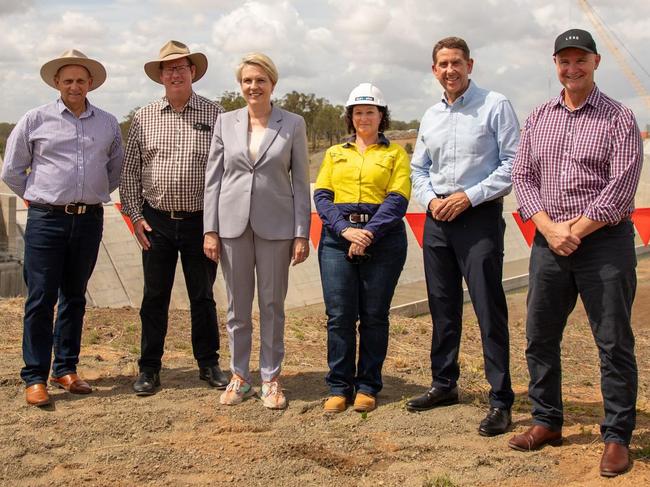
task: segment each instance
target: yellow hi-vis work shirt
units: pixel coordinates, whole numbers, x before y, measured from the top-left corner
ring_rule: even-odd
[[[408,201],[411,193],[410,170],[410,165],[407,153],[400,145],[393,143],[386,145],[381,143],[369,146],[363,154],[359,152],[355,143],[347,142],[330,147],[326,152],[315,185],[315,190],[322,189],[328,190],[334,193],[334,204],[356,203],[381,204],[389,193],[398,193]]]

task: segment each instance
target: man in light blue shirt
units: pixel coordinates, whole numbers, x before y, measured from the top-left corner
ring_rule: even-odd
[[[473,64],[466,41],[455,36],[439,40],[433,51],[433,73],[444,89],[442,99],[427,110],[422,120],[411,165],[414,196],[427,209],[423,245],[423,253],[429,305],[434,326],[431,347],[432,388],[423,395],[407,402],[407,410],[420,411],[458,402],[457,382],[460,374],[458,360],[462,323],[463,292],[462,279],[466,281],[481,331],[486,377],[491,386],[489,412],[478,428],[483,437],[505,433],[511,422],[510,410],[514,399],[509,372],[509,341],[507,307],[502,281],[504,239],[503,196],[511,191],[511,171],[519,136],[519,125],[511,104],[502,94],[479,88],[469,77]]]
[[[103,203],[110,201],[110,193],[118,187],[123,154],[119,126],[114,116],[90,104],[86,98],[88,92],[100,86],[106,78],[106,71],[100,63],[75,50],[69,50],[41,67],[41,76],[46,83],[60,92],[60,99],[29,111],[17,124],[8,140],[1,177],[9,187],[29,204],[25,235],[24,274],[28,292],[25,304],[23,339],[23,357],[25,364],[20,374],[26,385],[26,400],[29,405],[44,406],[51,402],[46,384],[51,367],[50,384],[76,394],[89,394],[91,387],[77,375],[87,283],[95,266],[103,227]],[[53,326],[55,305],[58,301],[57,316]]]

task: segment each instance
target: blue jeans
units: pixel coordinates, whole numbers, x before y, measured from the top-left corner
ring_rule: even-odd
[[[53,350],[52,376],[58,377],[76,372],[81,343],[82,327],[86,301],[85,296],[87,284],[95,265],[103,228],[103,208],[94,209],[82,215],[70,215],[29,207],[25,236],[24,277],[28,291],[25,306],[23,342],[23,357],[25,365],[21,371],[21,377],[27,386],[39,383],[46,383],[50,368]],[[57,316],[53,328],[54,310],[58,300]]]
[[[344,259],[350,245],[348,241],[323,227],[318,253],[324,299],[328,318],[328,365],[330,370],[326,378],[331,394],[352,398],[357,390],[374,397],[382,388],[382,377],[381,372],[387,351],[389,332],[389,309],[397,282],[406,260],[407,242],[404,225],[401,221],[399,226],[366,249],[372,257],[366,262],[354,264]],[[357,321],[359,322],[359,358],[355,368]]]

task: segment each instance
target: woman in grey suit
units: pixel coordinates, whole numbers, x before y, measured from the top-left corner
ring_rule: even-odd
[[[214,262],[221,260],[228,296],[227,328],[231,355],[232,380],[220,398],[220,404],[235,405],[253,394],[249,367],[252,337],[252,306],[256,276],[260,313],[260,368],[262,379],[261,396],[265,407],[284,410],[286,402],[279,380],[284,351],[284,305],[288,284],[288,267],[305,261],[309,253],[310,200],[306,128],[303,118],[272,105],[271,96],[278,79],[277,69],[271,59],[261,53],[252,53],[243,58],[236,72],[247,107],[220,115],[215,126],[206,173],[204,215],[204,253]]]

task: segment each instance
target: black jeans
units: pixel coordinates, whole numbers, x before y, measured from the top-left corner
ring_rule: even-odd
[[[476,207],[470,207],[451,222],[436,221],[428,214],[424,227],[423,254],[429,305],[433,323],[431,351],[432,386],[447,390],[456,387],[460,372],[458,361],[462,327],[463,294],[462,277],[466,281],[481,333],[486,378],[492,387],[489,396],[491,407],[510,408],[514,400],[509,369],[509,347],[508,310],[502,283],[503,258],[505,223],[502,216],[503,205],[501,201],[490,201]]]
[[[382,388],[382,367],[386,356],[389,337],[389,312],[393,294],[406,259],[407,242],[404,224],[400,222],[397,227],[367,248],[367,252],[372,257],[366,262],[355,264],[345,260],[351,242],[323,227],[318,253],[324,300],[328,317],[327,326],[328,365],[330,369],[326,379],[331,395],[340,395],[351,399],[357,390],[375,397]],[[358,363],[355,367],[357,332],[357,321],[359,336]]]
[[[82,215],[71,215],[30,207],[25,231],[24,276],[28,291],[25,306],[23,342],[23,356],[25,364],[20,376],[28,386],[38,383],[46,383],[50,368],[53,350],[52,376],[58,377],[76,372],[81,343],[82,327],[86,301],[85,296],[87,284],[95,265],[102,236],[103,222],[103,208],[92,209]],[[58,300],[57,314],[53,329],[54,309]]]
[[[144,292],[140,314],[142,323],[141,354],[139,365],[141,371],[155,372],[160,370],[168,324],[168,313],[178,255],[180,253],[184,276],[190,304],[191,322],[191,336],[194,356],[200,368],[218,364],[219,336],[215,302],[213,296],[213,285],[216,277],[217,265],[203,254],[203,218],[201,214],[182,220],[176,220],[144,204],[143,215],[153,230],[147,235],[151,243],[151,249],[142,252],[144,275]]]
[[[605,418],[600,430],[604,440],[628,445],[635,425],[635,410],[638,377],[634,349],[634,338],[630,322],[631,310],[636,288],[636,257],[634,247],[634,232],[630,220],[614,226],[604,227],[584,238],[578,249],[568,257],[559,256],[550,250],[546,241],[540,233],[536,234],[530,260],[530,284],[528,296],[527,343],[526,356],[530,375],[529,396],[532,403],[534,423],[542,425],[553,430],[559,430],[563,424],[560,346],[567,319],[580,295],[585,308],[599,353],[601,372],[601,390],[604,402]]]

